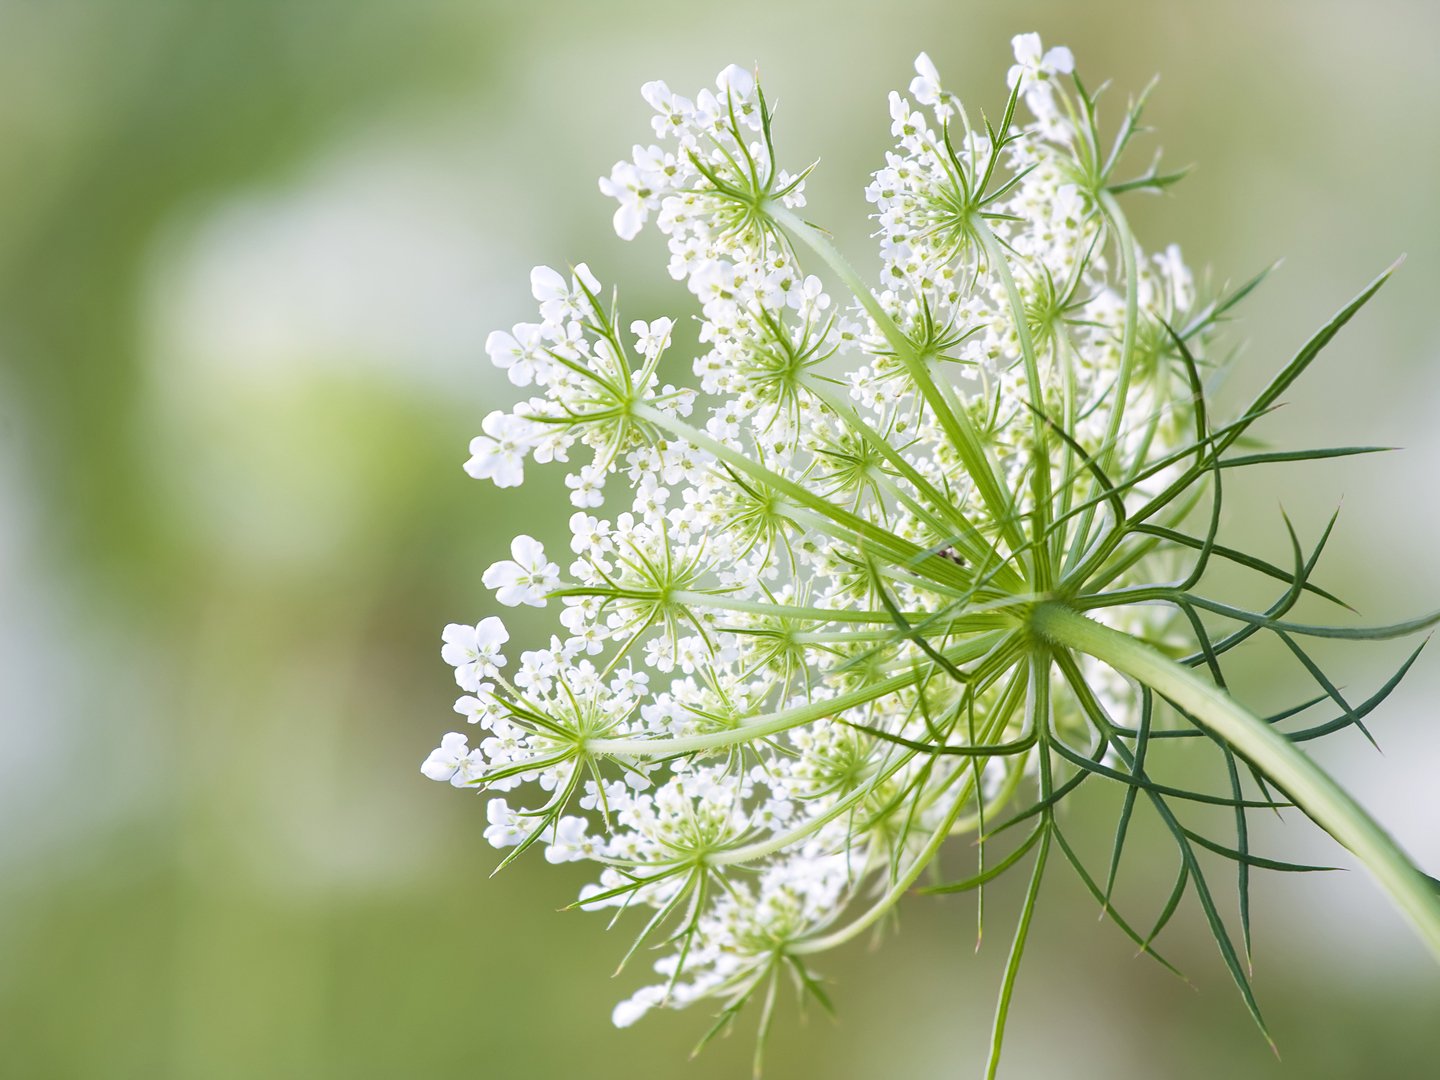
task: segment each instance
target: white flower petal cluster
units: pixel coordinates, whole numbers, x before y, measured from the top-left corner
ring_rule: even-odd
[[[614,1009],[622,1027],[657,1005],[742,1001],[782,970],[804,973],[805,958],[875,923],[949,837],[1038,783],[1003,602],[1035,555],[1022,530],[1041,489],[1062,493],[1088,473],[1079,455],[1055,439],[1036,464],[1043,411],[1118,474],[1183,442],[1193,409],[1191,389],[1166,332],[1192,317],[1196,290],[1176,248],[1149,258],[1112,221],[1086,171],[1086,133],[1063,77],[1074,68],[1070,51],[1019,35],[1008,81],[1028,115],[994,138],[972,126],[924,53],[906,95],[889,96],[894,146],[867,186],[883,265],[879,284],[834,301],[820,275],[802,267],[796,242],[808,168],[789,173],[776,162],[768,104],[754,74],[732,65],[692,98],[647,82],[653,137],[599,182],[625,240],[652,224],[666,240],[669,273],[696,297],[700,329],[691,390],[662,384],[659,372],[676,324],[668,317],[626,322],[586,265],[532,273],[539,318],[490,335],[490,360],[533,397],[484,418],[465,470],[504,488],[521,483],[526,462],[566,462],[573,506],[568,566],[525,534],[483,576],[501,606],[548,606],[559,615],[550,641],[507,660],[501,620],[445,628],[443,655],[466,694],[455,705],[477,734],[449,733],[421,767],[426,776],[488,793],[486,840],[513,853],[538,844],[550,862],[590,861],[597,875],[577,900],[583,909],[649,909],[648,927],[675,943],[650,984]],[[1103,692],[1114,716],[1134,722],[1124,683]],[[928,752],[939,743],[984,753]],[[854,274],[837,260],[826,276]]]

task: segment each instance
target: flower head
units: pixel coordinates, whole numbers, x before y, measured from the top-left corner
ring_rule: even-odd
[[[663,933],[672,947],[654,967],[659,978],[614,1008],[615,1024],[626,1027],[652,1008],[716,999],[728,1017],[787,972],[818,997],[812,958],[876,926],[960,832],[1008,851],[945,889],[969,890],[1034,852],[1031,903],[1047,865],[1066,858],[1127,934],[1110,901],[1132,805],[1141,791],[1176,838],[1184,889],[1193,886],[1248,1004],[1254,1001],[1195,854],[1197,844],[1249,864],[1244,811],[1276,805],[1272,791],[1244,794],[1235,757],[1295,778],[1310,767],[1270,722],[1244,714],[1223,692],[1222,655],[1263,629],[1277,634],[1317,673],[1296,637],[1344,633],[1284,620],[1303,593],[1334,599],[1308,582],[1314,555],[1280,568],[1217,542],[1222,470],[1271,460],[1228,453],[1319,349],[1303,352],[1240,419],[1218,425],[1204,402],[1211,341],[1221,319],[1252,287],[1204,295],[1174,245],[1148,256],[1129,229],[1120,197],[1170,186],[1178,174],[1120,175],[1144,99],[1106,140],[1068,49],[1017,35],[1003,123],[975,128],[927,55],[918,56],[908,94],[889,95],[892,146],[866,186],[883,270],[872,288],[819,230],[797,216],[810,170],[781,167],[769,103],[755,73],[733,65],[690,98],[656,80],[642,87],[657,145],[639,145],[600,182],[624,240],[653,226],[699,311],[692,389],[663,384],[658,373],[676,324],[670,315],[627,321],[586,265],[531,272],[539,318],[490,335],[490,360],[535,397],[484,418],[465,470],[503,487],[521,483],[525,459],[568,463],[570,562],[564,570],[527,534],[481,578],[504,607],[554,605],[555,631],[508,668],[500,620],[446,627],[444,657],[467,694],[455,706],[486,735],[476,749],[452,732],[422,766],[426,776],[490,790],[485,838],[513,859],[538,842],[548,861],[593,864],[577,907],[652,910],[640,937]],[[1126,808],[1104,892],[1067,843],[1054,807],[1085,779],[1100,776],[1126,785]],[[1153,731],[1168,723],[1167,735],[1215,740],[1234,782],[1223,796],[1158,786],[1145,771]],[[1226,559],[1283,583],[1283,598],[1259,614],[1199,594],[1208,566]],[[1238,813],[1235,848],[1201,837],[1176,818],[1175,799],[1219,803]],[[1374,840],[1322,798],[1306,810],[1358,850]],[[1210,617],[1240,624],[1225,635],[1206,625]]]

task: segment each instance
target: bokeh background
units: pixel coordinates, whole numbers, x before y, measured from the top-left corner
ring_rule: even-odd
[[[1199,164],[1174,196],[1135,203],[1139,232],[1152,248],[1177,239],[1193,264],[1238,280],[1283,255],[1288,260],[1246,310],[1243,353],[1221,400],[1234,408],[1318,323],[1403,250],[1410,261],[1264,429],[1279,444],[1386,443],[1406,452],[1235,479],[1226,535],[1285,562],[1282,504],[1308,539],[1345,500],[1324,579],[1379,619],[1437,606],[1440,240],[1439,8],[1422,0],[1167,3],[640,3],[16,2],[0,3],[0,1076],[26,1078],[738,1077],[748,1074],[751,1027],[686,1061],[707,1016],[669,1013],[615,1032],[609,1009],[640,977],[608,978],[625,942],[594,916],[557,912],[579,885],[578,873],[526,859],[493,881],[481,802],[420,778],[417,763],[455,721],[438,631],[490,611],[479,575],[517,530],[552,536],[568,512],[556,476],[504,493],[461,473],[467,439],[511,391],[484,362],[485,333],[529,316],[528,267],[587,259],[641,317],[688,311],[653,235],[620,243],[593,180],[649,130],[638,84],[653,77],[692,91],[730,61],[761,65],[792,164],[823,156],[810,207],[864,263],[864,179],[889,142],[885,91],[908,84],[914,53],[926,48],[966,100],[1000,107],[1010,34],[1030,29],[1073,47],[1090,82],[1112,77],[1111,108],[1163,72],[1149,115],[1170,162]],[[1195,988],[1141,959],[1064,872],[1051,875],[1018,994],[1003,1073],[1011,1077],[1431,1077],[1440,1052],[1440,975],[1363,873],[1255,880],[1256,987],[1284,1057],[1277,1061],[1251,1026],[1190,901],[1164,938]],[[996,888],[980,954],[970,904],[915,897],[881,949],[852,948],[823,962],[841,1021],[783,1012],[768,1059],[772,1078],[972,1076],[982,1057],[1019,882]],[[1433,873],[1440,870],[1440,654],[1425,657],[1374,722],[1383,756],[1350,732],[1315,750]],[[1142,831],[1121,879],[1138,922],[1162,906],[1174,866],[1163,840]],[[1257,849],[1350,866],[1346,854],[1297,819],[1257,824]],[[1239,674],[1242,694],[1269,705],[1304,692],[1292,662],[1262,649]],[[1333,656],[1346,686],[1367,693],[1404,653],[1380,645]],[[1097,791],[1070,811],[1101,852],[1116,801]]]

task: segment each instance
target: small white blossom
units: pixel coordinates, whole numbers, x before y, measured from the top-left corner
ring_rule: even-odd
[[[1057,74],[1068,74],[1074,71],[1074,58],[1070,49],[1061,45],[1044,51],[1039,34],[1034,33],[1022,33],[1011,39],[1016,62],[1007,72],[1007,82],[1013,88],[1022,78],[1031,80],[1044,81]]]
[[[594,841],[586,836],[588,821],[583,817],[567,816],[561,818],[555,827],[553,836],[543,838],[549,841],[545,850],[545,859],[552,863],[575,861],[585,858],[594,851]]]
[[[534,826],[508,806],[506,799],[490,799],[487,805],[487,827],[483,833],[484,839],[497,849],[518,845],[533,831]]]
[[[456,681],[461,687],[477,693],[484,684],[484,680],[495,676],[506,661],[499,649],[510,637],[499,617],[489,616],[474,626],[450,624],[445,627],[443,634],[442,659],[456,669]]]
[[[543,608],[548,593],[559,584],[558,566],[546,559],[543,545],[533,537],[522,535],[515,538],[511,546],[511,559],[495,563],[485,571],[482,579],[485,587],[496,590],[497,601],[510,608],[522,604]]]
[[[943,121],[949,118],[955,111],[950,95],[943,89],[937,68],[926,53],[922,52],[916,57],[915,64],[916,76],[910,83],[909,91],[920,104],[930,107],[938,118]]]
[[[484,757],[479,750],[468,749],[467,738],[464,734],[451,732],[443,737],[440,747],[433,750],[421,765],[421,772],[430,779],[440,781],[449,781],[454,787],[464,787],[483,776],[485,765]]]
[[[492,479],[497,487],[513,487],[522,483],[524,458],[531,446],[534,432],[532,423],[513,415],[494,410],[484,418],[481,425],[483,434],[474,438],[469,447],[471,456],[464,466],[466,472],[475,479]]]

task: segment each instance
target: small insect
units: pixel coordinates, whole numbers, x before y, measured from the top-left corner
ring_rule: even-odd
[[[947,546],[938,550],[936,554],[959,566],[966,566],[968,561],[951,547]]]

